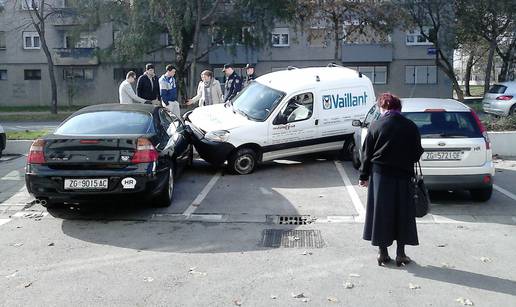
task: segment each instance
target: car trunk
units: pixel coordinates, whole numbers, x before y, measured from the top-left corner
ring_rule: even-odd
[[[475,167],[484,165],[487,161],[486,150],[486,143],[484,138],[459,138],[455,139],[451,138],[422,138],[422,145],[425,151],[421,159],[421,165],[424,167]]]
[[[138,136],[106,137],[81,137],[58,136],[46,140],[44,152],[46,163],[49,167],[56,169],[79,170],[110,169],[120,169],[128,166],[136,149]]]

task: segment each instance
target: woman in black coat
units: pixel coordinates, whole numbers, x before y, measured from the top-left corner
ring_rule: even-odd
[[[378,106],[381,110],[382,116],[370,125],[362,150],[362,166],[360,170],[360,186],[368,188],[368,197],[363,238],[379,248],[378,265],[382,265],[391,261],[387,249],[396,239],[397,243],[396,265],[400,266],[408,264],[411,259],[405,255],[405,245],[418,245],[418,239],[415,218],[415,207],[410,191],[411,179],[414,175],[414,165],[420,158],[423,152],[420,135],[417,126],[401,114],[401,103],[399,98],[389,93],[383,93],[378,100]]]

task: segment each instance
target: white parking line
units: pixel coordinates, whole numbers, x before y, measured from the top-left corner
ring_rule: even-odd
[[[356,211],[359,215],[357,220],[361,220],[364,218],[365,214],[365,210],[363,205],[350,180],[345,171],[343,167],[339,162],[335,161],[335,165],[345,185],[349,195],[350,195],[351,199]]]
[[[0,226],[6,224],[12,220],[10,219],[0,219]]]
[[[221,175],[220,171],[218,173],[214,175],[208,183],[198,195],[194,200],[190,206],[183,212],[183,215],[188,216],[192,215],[202,202],[214,186],[218,180],[221,176]]]
[[[1,178],[0,179],[1,180],[13,180],[15,181],[22,180],[22,178],[19,171],[15,170],[8,173],[8,174]]]
[[[516,201],[516,195],[496,185],[493,185],[493,188],[501,193],[515,201]]]

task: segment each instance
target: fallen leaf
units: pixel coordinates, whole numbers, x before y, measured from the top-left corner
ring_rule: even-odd
[[[438,244],[437,247],[445,247],[449,244]]]
[[[30,282],[26,284],[25,283],[24,288],[27,288],[31,286],[32,284],[32,282]]]
[[[303,294],[305,293],[299,293],[297,294],[293,293],[290,295],[294,298],[305,298],[307,297]]]
[[[480,257],[480,260],[485,263],[493,262],[492,261],[490,258],[486,257]]]
[[[415,284],[409,283],[409,288],[413,290],[417,289],[421,289],[421,287],[419,285]]]
[[[273,299],[277,299],[277,296],[275,295],[271,295],[270,298]]]
[[[344,285],[346,289],[350,289],[354,288],[354,284],[350,282],[345,282]]]
[[[340,301],[336,298],[333,297],[329,297],[327,298],[328,302],[336,303]]]
[[[51,247],[56,245],[53,243],[49,243],[48,246]]]
[[[471,300],[461,297],[457,299],[455,300],[463,305],[468,306],[473,306],[474,304]]]
[[[355,273],[351,273],[350,272],[349,277],[360,277],[360,275]]]
[[[143,280],[146,282],[153,282],[154,280],[154,278],[150,277],[145,277]]]
[[[243,303],[239,300],[234,300],[233,303],[237,306],[241,306],[242,304]]]

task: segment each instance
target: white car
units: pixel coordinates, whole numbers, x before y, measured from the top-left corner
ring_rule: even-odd
[[[483,110],[487,113],[500,116],[516,116],[516,81],[509,81],[511,82],[506,82],[495,84],[489,89],[488,93],[486,93],[482,102],[483,104]]]
[[[0,124],[0,158],[2,155],[2,153],[6,146],[6,134],[2,126]]]
[[[493,177],[495,173],[490,142],[488,138],[487,132],[475,112],[465,105],[457,101],[450,99],[422,98],[402,99],[402,114],[410,119],[418,126],[422,139],[422,145],[425,151],[421,159],[422,170],[427,188],[431,190],[469,190],[474,199],[480,201],[487,201],[491,197],[493,185]],[[371,108],[363,122],[355,120],[353,125],[360,128],[355,135],[355,143],[363,144],[369,125],[381,115],[376,105]],[[354,150],[353,163],[355,167],[359,167],[361,152],[358,147]]]

